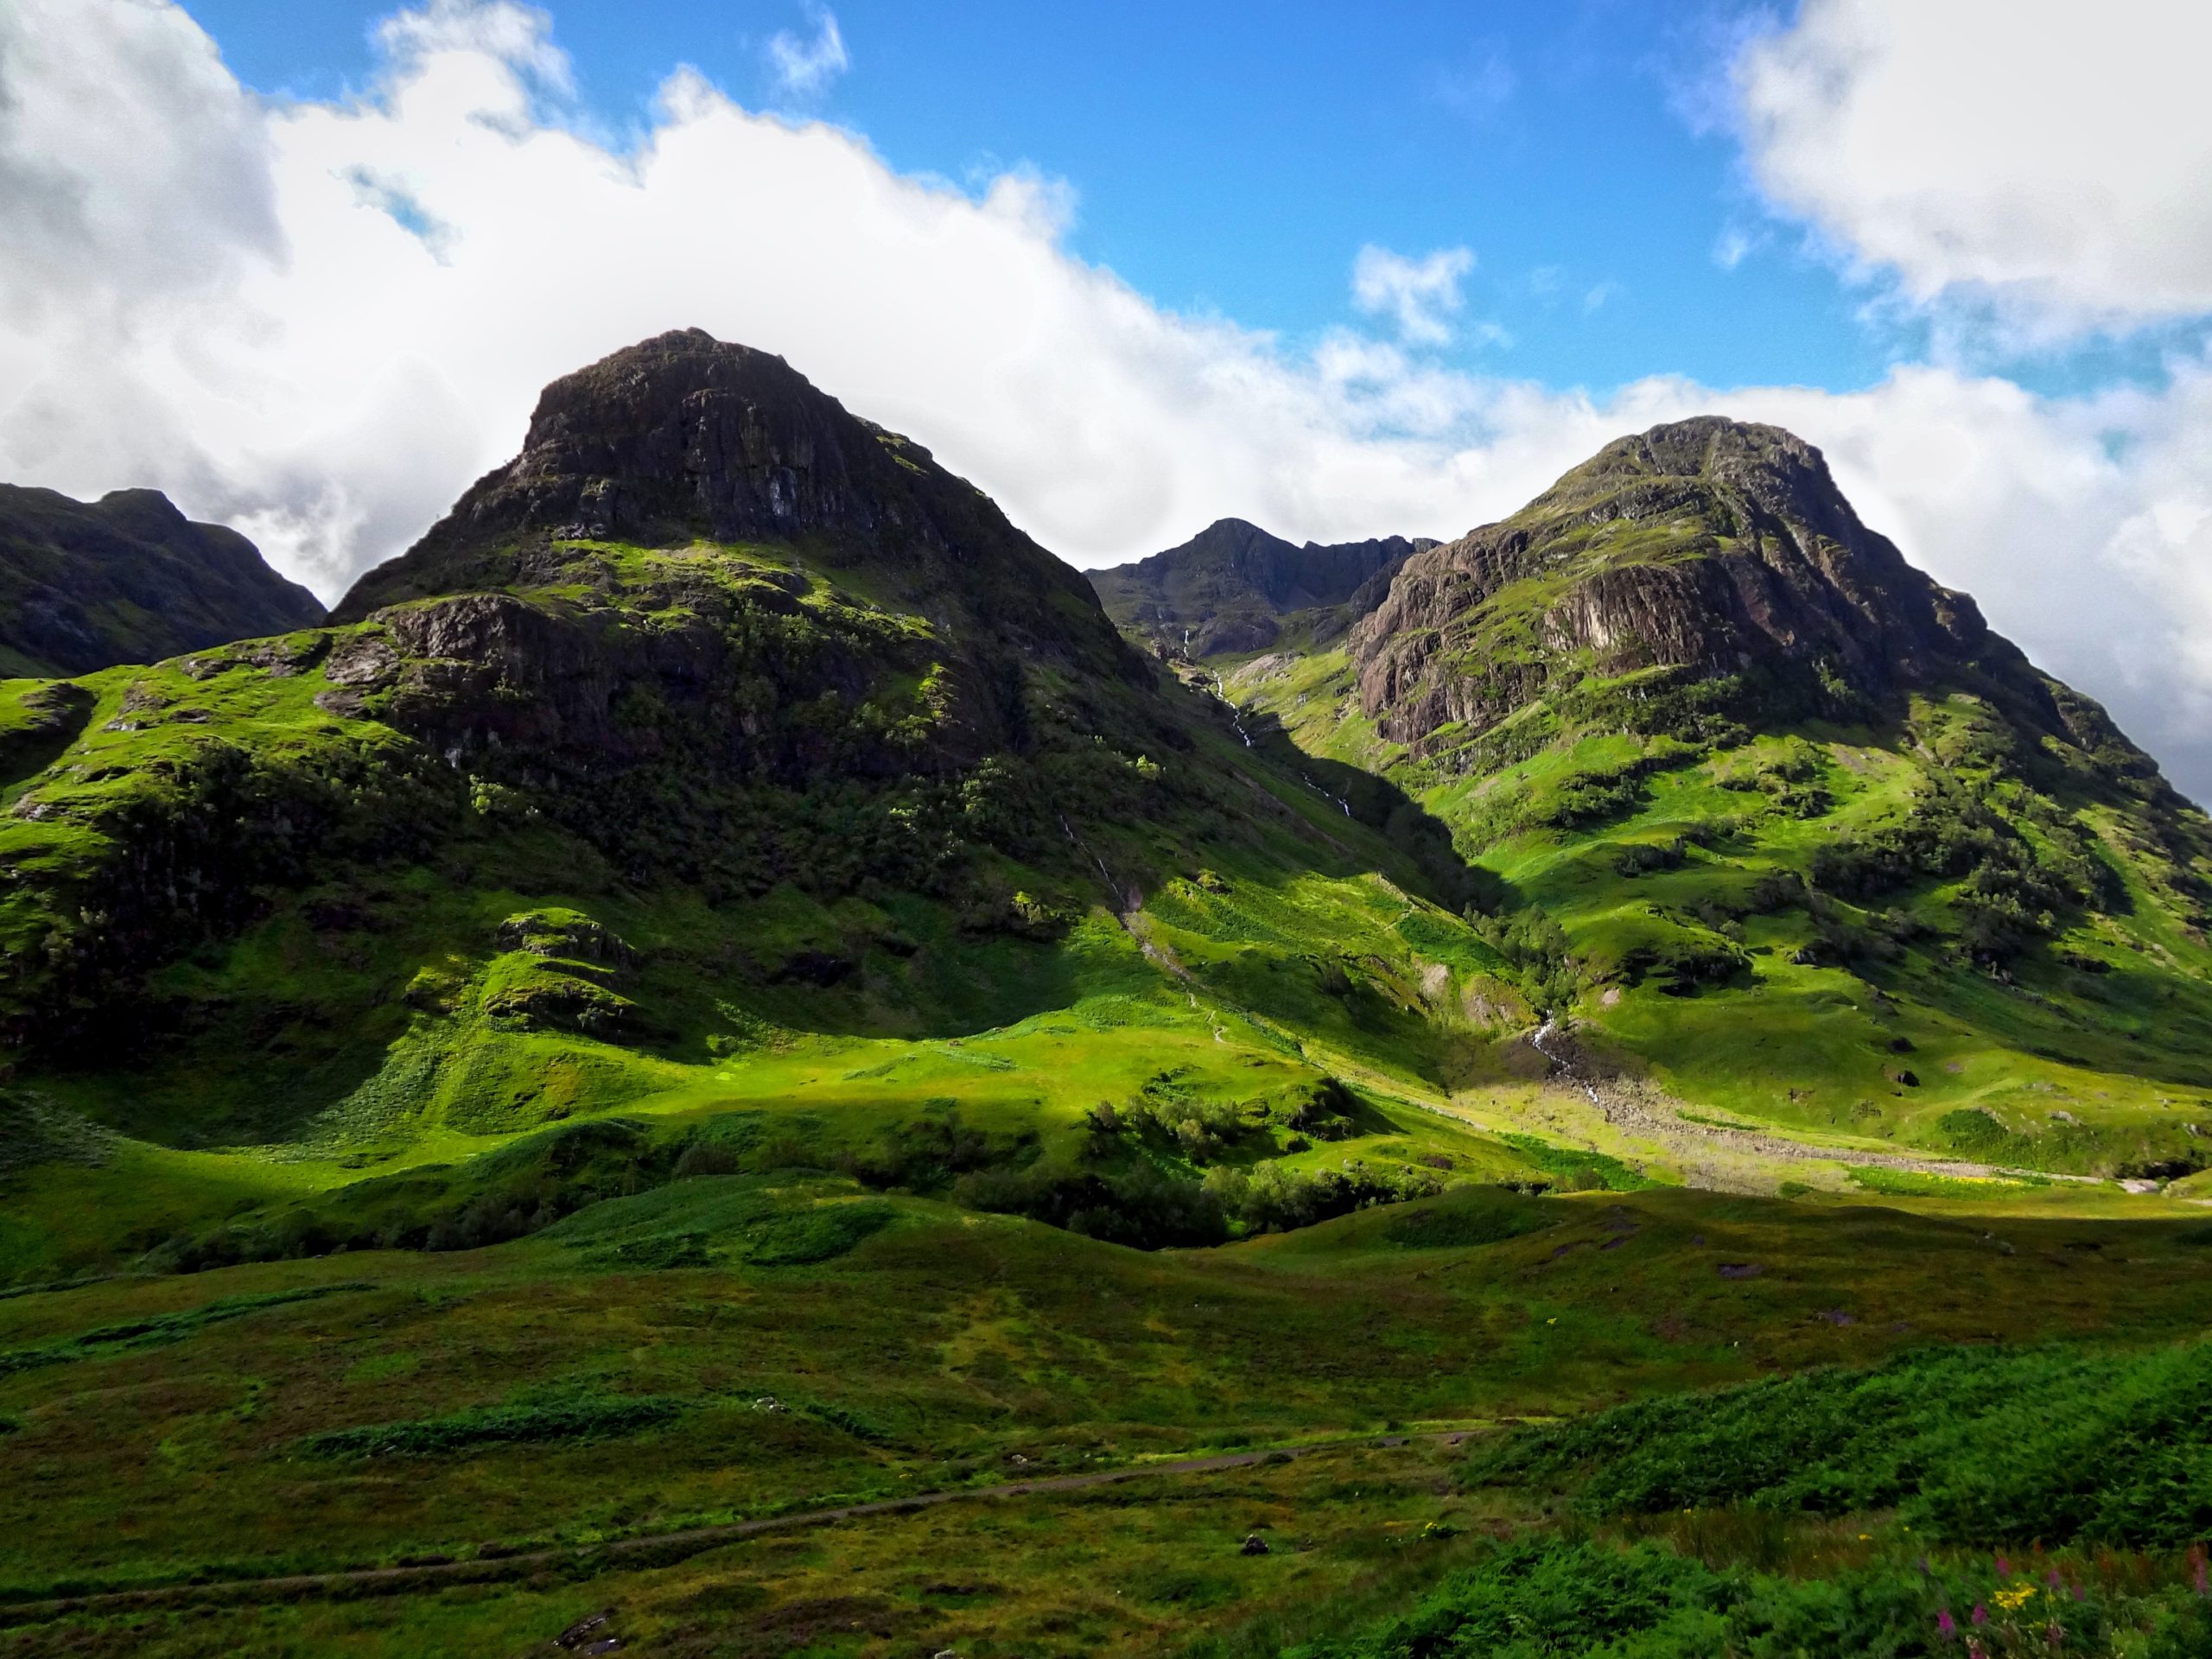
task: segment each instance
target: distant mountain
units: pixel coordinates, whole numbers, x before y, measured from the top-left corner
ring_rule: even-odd
[[[1115,623],[1166,652],[1196,658],[1266,650],[1282,638],[1294,616],[1307,639],[1325,643],[1382,597],[1389,576],[1409,556],[1437,545],[1432,539],[1395,537],[1346,543],[1296,545],[1238,518],[1224,518],[1181,545],[1130,564],[1089,573],[1093,585]]]
[[[67,677],[124,663],[149,663],[190,651],[307,626],[321,620],[324,608],[310,592],[272,571],[250,541],[230,528],[190,522],[159,492],[142,488],[114,492],[91,504],[49,490],[0,485],[0,676]]]

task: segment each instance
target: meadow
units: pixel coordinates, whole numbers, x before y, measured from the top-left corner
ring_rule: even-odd
[[[2002,1224],[1659,1189],[1534,1198],[1483,1185],[1208,1249],[1138,1252],[1009,1216],[982,1215],[831,1173],[690,1174],[488,1248],[412,1253],[373,1249],[16,1293],[0,1301],[0,1530],[10,1541],[0,1613],[12,1652],[523,1651],[612,1606],[639,1650],[707,1653],[1133,1652],[1354,1637],[1364,1611],[1400,1610],[1504,1536],[1604,1537],[1623,1514],[1759,1510],[1826,1540],[1862,1509],[1951,1547],[2018,1529],[1888,1471],[1827,1482],[1822,1501],[1677,1442],[1724,1423],[1734,1444],[1801,1452],[1766,1421],[1894,1423],[1924,1393],[1968,1480],[2038,1408],[2021,1376],[2069,1402],[2047,1441],[2063,1454],[2120,1402],[2186,1412],[2204,1375],[2198,1349],[2160,1369],[2139,1356],[2202,1331],[2212,1224],[2021,1219]],[[956,1504],[741,1537],[680,1535],[785,1514],[957,1490]],[[1712,1462],[1708,1487],[1681,1493],[1633,1472],[1592,1490],[1584,1467],[1626,1434],[1660,1467]],[[2074,1535],[2168,1551],[2196,1523],[2170,1506],[2158,1524]],[[1098,1471],[1138,1477],[1079,1491],[988,1497],[994,1485]],[[1314,1448],[1308,1455],[1207,1472],[1144,1475],[1179,1459]],[[1747,1383],[1735,1418],[1668,1402],[1679,1391]],[[1881,1418],[1817,1368],[1886,1363],[1864,1389]],[[386,1577],[288,1590],[256,1580],[389,1569]],[[1845,1438],[1821,1455],[1857,1470],[1875,1437]],[[156,1592],[149,1605],[69,1603],[128,1591]],[[1607,1408],[1580,1430],[1514,1431]]]

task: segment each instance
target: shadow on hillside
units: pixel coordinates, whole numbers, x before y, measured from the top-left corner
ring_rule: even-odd
[[[1314,756],[1298,747],[1274,714],[1246,713],[1243,728],[1255,754],[1357,823],[1382,836],[1403,860],[1409,890],[1446,910],[1463,913],[1469,906],[1492,914],[1519,907],[1522,898],[1513,885],[1492,871],[1465,860],[1447,824],[1384,777],[1342,761]]]

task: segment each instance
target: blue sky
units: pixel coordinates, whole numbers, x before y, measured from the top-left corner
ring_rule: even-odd
[[[861,133],[899,170],[969,181],[1024,162],[1073,186],[1078,207],[1068,245],[1170,308],[1223,315],[1298,340],[1345,321],[1347,267],[1369,242],[1408,251],[1465,245],[1478,262],[1465,283],[1465,317],[1504,333],[1462,339],[1452,358],[1471,367],[1602,390],[1662,371],[1713,384],[1803,383],[1839,389],[1866,385],[1922,345],[1923,327],[1865,317],[1866,296],[1764,215],[1742,176],[1733,138],[1697,111],[1722,95],[1726,48],[1758,15],[1742,9],[1591,0],[1571,3],[1229,7],[1137,0],[1109,8],[848,0],[834,11],[850,67],[816,96],[795,99],[779,88],[762,48],[779,30],[811,37],[819,20],[798,5],[671,0],[562,0],[551,11],[585,105],[617,130],[645,123],[659,82],[681,62],[696,66],[741,101],[836,121]],[[240,78],[261,91],[325,99],[367,84],[378,67],[371,29],[390,6],[358,0],[191,0]],[[1754,245],[1732,268],[1721,251],[1732,238]]]
[[[941,5],[854,0],[0,0],[0,476],[85,494],[150,484],[197,515],[233,524],[326,598],[417,538],[472,479],[513,454],[545,382],[655,331],[692,325],[779,353],[850,407],[925,442],[1051,550],[1082,567],[1141,557],[1231,514],[1295,538],[1456,534],[1509,512],[1611,437],[1697,412],[1777,422],[1821,447],[1860,514],[2061,677],[2101,699],[2199,795],[2212,797],[2212,7],[2152,0],[1560,0],[1534,3]]]

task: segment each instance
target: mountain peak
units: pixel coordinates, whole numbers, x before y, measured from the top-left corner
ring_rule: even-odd
[[[1840,540],[1863,529],[1818,448],[1785,429],[1709,414],[1656,426],[1644,432],[1617,439],[1567,474],[1522,512],[1567,508],[1591,497],[1690,483],[1735,493],[1775,518],[1812,526]]]
[[[1946,590],[1910,564],[1890,540],[1866,527],[1839,490],[1819,449],[1780,428],[1703,416],[1614,441],[1512,517],[1408,561],[1386,600],[1357,626],[1351,645],[1364,707],[1390,738],[1423,747],[1444,727],[1476,735],[1554,685],[1664,667],[1711,677],[1750,675],[1830,689],[1805,696],[1880,700],[1961,671],[1987,654],[2018,655],[1990,633],[1970,598]]]
[[[0,675],[73,676],[124,663],[147,662],[231,641],[308,626],[322,620],[322,607],[312,594],[270,569],[250,540],[226,526],[194,523],[158,489],[116,490],[89,504],[48,489],[0,485]]]
[[[803,545],[830,566],[877,574],[887,601],[982,622],[986,632],[1050,655],[1129,663],[1082,577],[1012,524],[983,493],[944,469],[921,445],[855,416],[774,353],[719,340],[695,327],[652,337],[550,383],[540,395],[520,454],[476,483],[412,550],[365,575],[333,614],[346,622],[408,600],[564,581],[583,543],[674,547],[696,543]]]
[[[1276,642],[1288,618],[1306,613],[1308,632],[1317,639],[1334,638],[1381,594],[1389,575],[1411,554],[1435,544],[1432,540],[1393,537],[1352,543],[1295,544],[1243,518],[1219,518],[1184,543],[1127,565],[1090,573],[1090,581],[1117,624],[1149,639],[1156,649],[1198,657],[1264,649]]]

